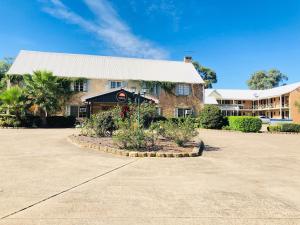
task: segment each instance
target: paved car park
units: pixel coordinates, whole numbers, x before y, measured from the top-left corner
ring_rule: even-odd
[[[70,129],[0,129],[0,224],[30,225],[35,224],[83,224],[182,224],[291,224],[300,224],[300,135],[270,134],[246,134],[233,132],[200,130],[200,136],[208,146],[203,157],[193,158],[127,158],[79,148],[69,143],[65,137],[77,131]]]

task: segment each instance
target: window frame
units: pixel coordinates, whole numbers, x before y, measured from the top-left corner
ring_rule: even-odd
[[[68,108],[68,115],[71,116],[75,116],[77,118],[87,118],[87,106],[85,105],[69,105]],[[73,107],[75,108],[76,106],[76,115],[72,114],[72,110],[70,109]],[[85,112],[81,111],[81,109],[85,109]]]
[[[110,89],[122,88],[121,87],[123,86],[123,82],[121,81],[116,80],[112,80],[111,82],[110,80]]]
[[[89,91],[87,89],[88,83],[87,85],[87,80],[76,80],[78,81],[74,81],[73,84],[73,90],[76,92],[85,92]]]
[[[182,83],[178,83],[180,84],[176,84],[176,95],[179,96],[187,96],[191,95],[191,86],[190,84]]]

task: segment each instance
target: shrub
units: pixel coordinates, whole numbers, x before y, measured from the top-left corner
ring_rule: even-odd
[[[66,116],[68,117],[62,116],[51,116],[46,118],[47,124],[48,127],[53,128],[70,128],[75,126],[76,118],[72,116]]]
[[[150,132],[146,132],[145,130],[141,129],[128,129],[130,130],[124,129],[119,129],[119,130],[115,132],[114,137],[113,135],[114,140],[120,144],[120,147],[131,150],[134,149],[134,150],[145,149],[152,147],[155,145],[156,137],[154,133]]]
[[[270,132],[281,132],[282,126],[280,125],[271,125],[267,127],[267,130]]]
[[[22,126],[27,127],[32,127],[36,128],[37,127],[41,127],[42,123],[42,120],[40,116],[29,115],[25,115],[25,117],[21,119]]]
[[[269,132],[286,132],[299,133],[300,131],[300,126],[299,124],[289,123],[283,123],[281,124],[271,125],[267,128]]]
[[[116,125],[113,118],[112,113],[113,112],[107,111],[105,112],[100,112],[91,116],[91,118],[90,118],[85,121],[81,130],[81,134],[89,136],[103,137],[107,136],[111,136],[114,130],[115,132],[116,128]]]
[[[113,137],[115,141],[119,143],[122,148],[129,149],[133,149],[137,150],[145,148],[153,147],[155,145],[156,137],[157,139],[157,134],[152,130],[151,129],[146,132],[146,130],[141,127],[138,127],[137,120],[136,121],[134,116],[131,117],[118,120],[118,130],[114,133]]]
[[[200,113],[199,122],[200,122],[200,126],[207,129],[220,129],[223,127],[224,123],[224,118],[222,114],[220,109],[216,106],[212,105],[206,105]]]
[[[0,117],[0,127],[19,127],[21,126],[21,122],[15,117],[17,116],[6,114],[1,114]]]
[[[230,116],[228,117],[229,125],[230,129],[238,131],[247,132],[259,132],[262,126],[262,122],[259,118],[255,117],[247,116]]]
[[[189,117],[188,117],[184,119],[178,119],[176,123],[174,120],[170,120],[156,124],[152,124],[152,129],[156,130],[157,134],[161,135],[166,138],[172,140],[179,146],[183,146],[194,137],[198,134],[196,130],[195,129],[194,122],[193,118]]]
[[[284,123],[282,124],[281,125],[281,132],[292,132],[299,133],[300,131],[300,125],[298,124],[288,123]]]
[[[145,128],[149,128],[153,122],[154,123],[161,121],[166,121],[167,119],[165,117],[156,115],[152,116],[154,115],[146,115],[142,117],[143,121],[143,127]]]

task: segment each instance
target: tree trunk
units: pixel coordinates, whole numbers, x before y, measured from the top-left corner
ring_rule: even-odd
[[[41,114],[42,126],[45,127],[47,126],[47,114],[48,116],[47,111],[46,109],[43,109],[43,112]]]

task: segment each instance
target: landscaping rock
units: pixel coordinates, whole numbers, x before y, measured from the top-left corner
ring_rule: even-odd
[[[166,154],[161,152],[157,152],[156,155],[156,157],[166,157]]]
[[[201,155],[204,149],[204,143],[200,140],[196,142],[195,141],[193,146],[195,146],[195,143],[199,143],[198,146],[193,149],[190,148],[188,152],[184,147],[180,152],[177,148],[176,150],[178,151],[157,151],[159,152],[153,151],[145,152],[135,151],[131,151],[123,149],[117,146],[115,147],[108,145],[111,144],[107,139],[103,139],[100,141],[90,137],[73,135],[68,137],[68,140],[74,144],[82,148],[87,148],[94,149],[100,151],[119,155],[133,157],[167,157],[171,158],[174,157],[178,158],[185,157],[195,157]],[[106,146],[105,143],[110,143]]]
[[[148,157],[156,157],[156,152],[149,152],[147,153]]]
[[[147,157],[147,152],[138,152],[138,157]]]
[[[174,157],[173,153],[168,152],[167,154],[166,152],[166,157],[170,158]]]
[[[129,155],[129,157],[138,157],[138,152],[130,152]]]

